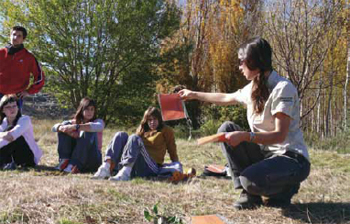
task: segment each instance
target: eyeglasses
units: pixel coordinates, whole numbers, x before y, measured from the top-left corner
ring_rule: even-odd
[[[17,104],[14,105],[10,106],[12,105],[4,106],[3,108],[8,110],[9,109],[13,109],[17,108]]]

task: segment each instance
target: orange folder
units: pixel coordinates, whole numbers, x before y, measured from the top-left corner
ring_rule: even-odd
[[[183,103],[178,94],[159,94],[158,96],[159,102],[161,109],[162,117],[163,121],[174,120],[182,119],[186,118],[186,116]]]
[[[191,217],[191,224],[224,224],[224,223],[218,216],[214,215],[207,215],[203,216],[195,216]]]

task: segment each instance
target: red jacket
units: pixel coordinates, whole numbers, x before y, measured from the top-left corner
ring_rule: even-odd
[[[38,62],[34,56],[24,48],[16,53],[12,55],[8,54],[8,49],[3,47],[0,51],[0,94],[15,94],[27,90],[29,94],[33,94],[40,91],[44,84],[44,73],[41,68]],[[31,86],[27,87],[30,83],[30,79],[31,73],[34,78]]]

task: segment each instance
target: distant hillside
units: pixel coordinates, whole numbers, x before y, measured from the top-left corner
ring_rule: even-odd
[[[59,104],[57,99],[55,98],[53,94],[45,93],[36,93],[38,94],[31,95],[27,97],[24,99],[23,114],[38,118],[67,118],[71,117],[75,110],[72,108],[64,108]]]

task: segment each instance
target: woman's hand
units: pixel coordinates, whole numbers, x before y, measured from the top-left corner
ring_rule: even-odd
[[[0,134],[0,138],[5,140],[9,142],[12,142],[14,139],[12,135],[8,132],[1,132]]]
[[[76,125],[74,124],[70,124],[66,125],[63,125],[59,126],[58,131],[62,132],[74,138],[79,138],[79,133],[80,132],[76,131]]]
[[[178,93],[178,94],[182,100],[185,100],[196,99],[196,95],[195,92],[187,89],[182,89],[184,90],[180,90]]]
[[[74,124],[70,124],[66,125],[63,125],[59,126],[58,131],[65,133],[69,133],[75,131],[76,131],[76,125]]]
[[[242,142],[245,141],[249,141],[249,133],[244,131],[235,131],[233,132],[229,132],[225,134],[226,142],[230,145],[234,147],[238,145]]]

